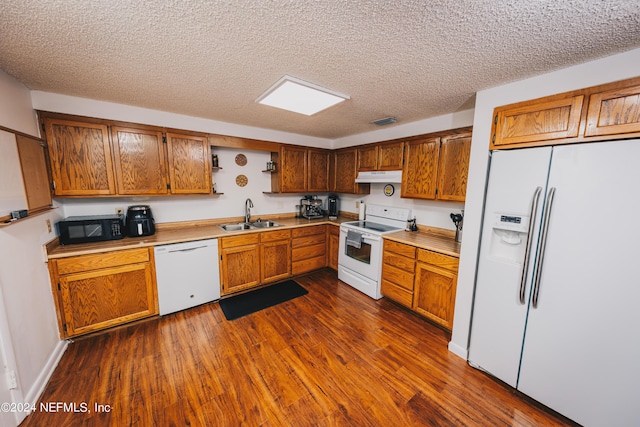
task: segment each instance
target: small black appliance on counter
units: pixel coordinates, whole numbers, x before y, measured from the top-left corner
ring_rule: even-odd
[[[327,212],[330,220],[332,220],[337,219],[337,218],[339,214],[339,200],[337,195],[333,194],[328,196],[328,207]]]
[[[128,236],[132,237],[136,237],[153,235],[155,232],[155,222],[150,207],[147,205],[135,205],[128,207],[126,217],[125,226]]]
[[[122,228],[122,217],[118,215],[92,215],[88,216],[73,216],[65,218],[57,223],[60,245],[84,243],[122,239],[124,236],[124,231]]]

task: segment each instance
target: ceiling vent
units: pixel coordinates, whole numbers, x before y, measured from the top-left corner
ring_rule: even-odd
[[[397,118],[393,117],[386,117],[384,118],[383,118],[375,120],[372,122],[371,123],[376,125],[378,126],[382,126],[390,124],[395,123],[397,122]]]

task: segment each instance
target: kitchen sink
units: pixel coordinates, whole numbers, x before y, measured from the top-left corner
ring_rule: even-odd
[[[241,223],[223,224],[218,227],[222,228],[225,231],[237,231],[258,229],[282,226],[283,224],[278,223],[273,221],[255,221],[257,222],[245,223]]]
[[[221,228],[225,231],[237,231],[254,229],[251,224],[247,223],[236,223],[232,224],[224,224],[220,225],[220,229]]]
[[[282,226],[282,224],[272,221],[259,221],[251,223],[252,226],[256,228],[264,228]]]

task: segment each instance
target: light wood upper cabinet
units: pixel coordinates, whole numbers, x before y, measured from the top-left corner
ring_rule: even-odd
[[[303,147],[289,146],[282,146],[280,153],[280,168],[279,172],[280,192],[295,192],[302,193],[307,191],[308,168],[307,159],[307,149]]]
[[[307,152],[308,164],[308,168],[307,191],[314,192],[325,192],[329,191],[329,170],[330,154],[328,150],[312,149],[308,149]]]
[[[640,84],[627,87],[617,88],[596,93],[590,96],[586,124],[585,136],[604,136],[617,134],[636,133],[640,132]]]
[[[49,182],[44,145],[40,140],[20,135],[16,135],[16,140],[20,161],[23,180],[27,201],[27,206],[29,211],[35,211],[52,205],[52,200]]]
[[[167,187],[168,181],[162,131],[144,130],[114,126],[111,130],[115,169],[118,194],[167,194],[169,191]]]
[[[108,129],[106,125],[101,124],[46,118],[44,123],[53,180],[55,189],[53,194],[61,196],[78,196],[111,195],[116,193],[116,191]]]
[[[49,264],[61,335],[64,338],[85,334],[158,314],[156,284],[151,260],[153,249],[144,248],[70,257],[57,260],[51,260]]]
[[[403,142],[401,141],[386,143],[380,143],[375,145],[360,147],[357,148],[357,171],[374,171],[397,170],[401,170],[403,165]]]
[[[437,172],[439,157],[440,137],[418,140],[410,141],[405,144],[405,161],[402,176],[401,197],[410,198],[436,199],[437,177]]]
[[[357,148],[335,150],[332,154],[331,175],[331,191],[340,193],[363,194],[369,194],[370,190],[370,184],[357,184],[355,181],[357,174]]]
[[[494,116],[494,132],[492,138],[491,149],[503,146],[538,141],[547,141],[578,136],[582,108],[585,95],[578,95],[568,97],[559,97],[541,102],[534,101],[516,104],[505,108],[496,109]]]
[[[377,161],[378,149],[377,145],[372,146],[358,147],[357,150],[357,171],[372,171],[377,170]]]
[[[206,137],[187,134],[166,133],[170,185],[171,193],[176,194],[208,194],[212,193],[211,161],[210,146]]]
[[[470,156],[471,142],[471,132],[442,138],[439,157],[438,176],[438,191],[437,198],[441,200],[456,201],[465,201]]]

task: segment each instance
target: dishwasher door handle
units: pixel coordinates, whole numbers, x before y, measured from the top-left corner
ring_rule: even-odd
[[[183,252],[190,252],[194,251],[198,249],[206,248],[208,246],[204,245],[203,246],[199,246],[191,248],[180,249],[168,251],[168,253]]]

